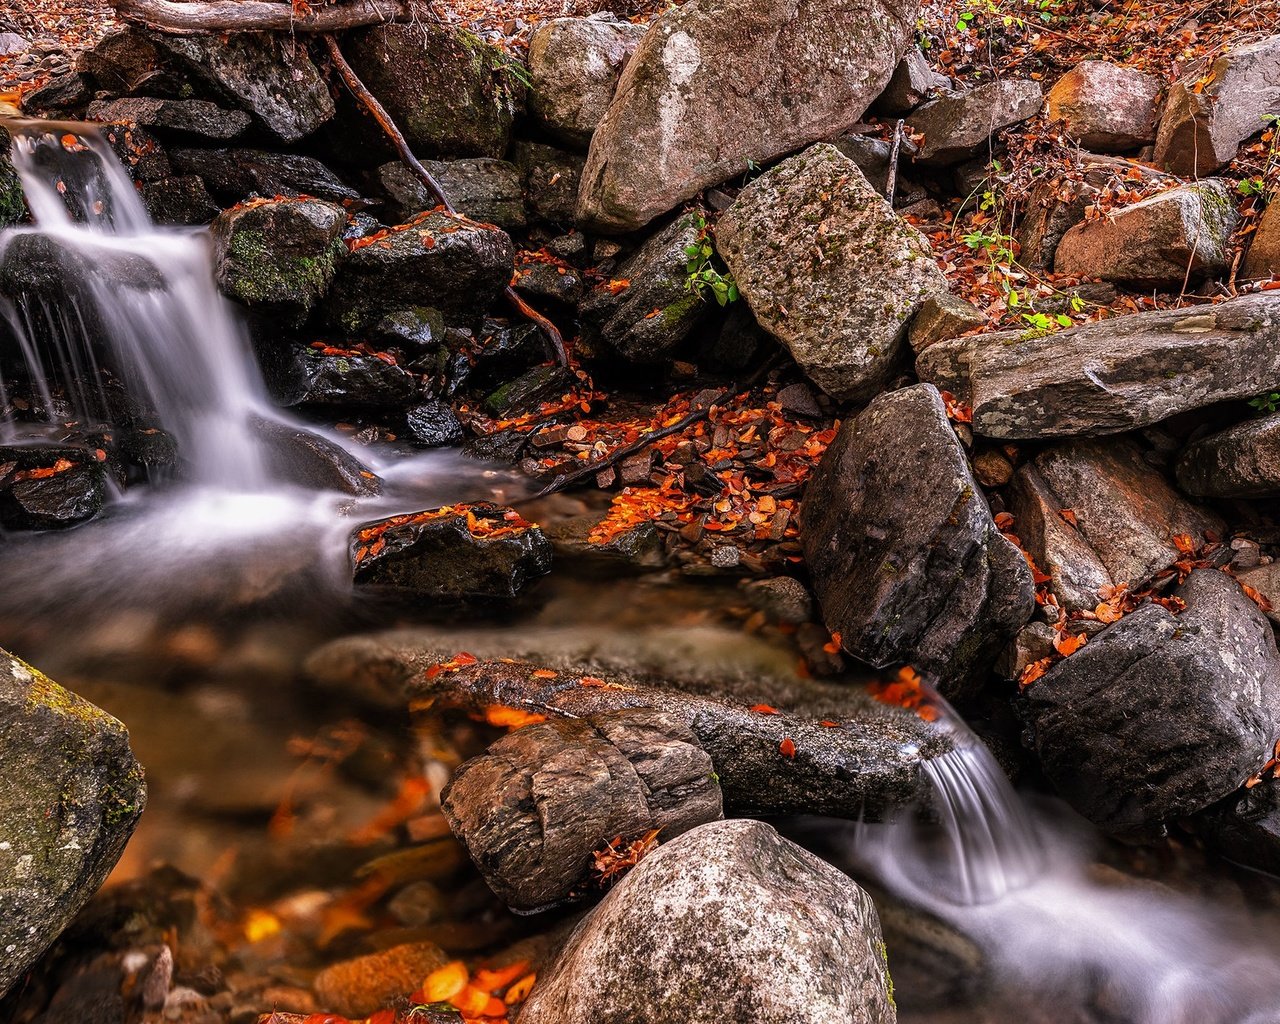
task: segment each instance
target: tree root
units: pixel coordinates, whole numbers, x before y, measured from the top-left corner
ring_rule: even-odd
[[[159,31],[174,34],[191,34],[225,32],[276,31],[323,33],[383,23],[411,20],[414,14],[412,0],[346,0],[342,3],[316,7],[301,17],[295,16],[292,4],[270,0],[131,0],[110,0],[121,19],[142,24]]]

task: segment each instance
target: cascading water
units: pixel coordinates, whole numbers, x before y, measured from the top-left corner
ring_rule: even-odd
[[[262,418],[273,418],[242,327],[215,287],[207,241],[200,233],[155,230],[133,185],[109,146],[90,125],[11,121],[14,161],[36,224],[0,234],[0,273],[4,278],[0,308],[23,358],[22,373],[50,425],[62,422],[57,394],[62,394],[79,426],[110,422],[111,398],[102,386],[102,359],[108,360],[132,400],[154,412],[160,424],[175,436],[192,481],[243,491],[260,490],[267,478],[261,443],[252,425]],[[29,426],[9,419],[2,426],[9,443],[20,440]]]

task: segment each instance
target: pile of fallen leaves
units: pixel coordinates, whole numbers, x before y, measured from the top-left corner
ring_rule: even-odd
[[[418,525],[450,519],[458,520],[464,524],[471,537],[480,541],[490,541],[520,534],[534,526],[513,510],[485,504],[470,504],[462,503],[419,512],[394,516],[358,530],[354,560],[358,564],[381,553],[386,545],[386,533],[390,530],[407,525]]]

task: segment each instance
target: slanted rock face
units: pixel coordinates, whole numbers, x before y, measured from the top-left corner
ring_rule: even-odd
[[[1115,212],[1107,217],[1085,221],[1066,231],[1057,247],[1053,266],[1058,273],[1106,280],[1138,287],[1171,288],[1227,273],[1232,257],[1230,242],[1238,215],[1227,183],[1217,178],[1176,188]]]
[[[1266,293],[1236,298],[1210,307],[1146,312],[1073,328],[1049,335],[1009,331],[942,341],[928,348],[917,361],[918,375],[972,405],[974,432],[990,437],[1024,439],[1113,434],[1143,427],[1182,412],[1230,399],[1249,398],[1280,385],[1280,296]]]
[[[925,143],[916,159],[921,163],[939,165],[956,163],[976,154],[996,131],[1028,119],[1039,111],[1043,94],[1038,83],[1023,80],[1005,79],[979,86],[971,91],[947,94],[926,104],[912,113],[912,127],[925,135]]]
[[[947,293],[947,284],[923,235],[900,219],[868,183],[856,165],[830,144],[819,144],[777,166],[744,189],[716,225],[716,238],[722,255],[759,323],[786,345],[807,376],[825,392],[841,400],[865,401],[883,387],[906,351],[906,326],[927,296]]]
[[[508,231],[524,227],[526,220],[520,172],[512,163],[488,158],[451,161],[424,161],[424,166],[439,184],[450,204],[460,213],[476,221],[494,224]],[[380,166],[375,173],[378,185],[392,200],[386,211],[387,218],[402,222],[423,211],[435,208],[439,201],[400,160]]]
[[[578,219],[600,230],[625,231],[636,229],[707,187],[823,138],[833,137],[854,124],[887,83],[914,32],[917,4],[910,0],[758,0],[746,5],[725,0],[695,0],[670,10],[654,22],[623,73],[614,98],[592,140],[579,198]]]
[[[311,347],[294,345],[264,362],[264,370],[276,402],[284,407],[297,406],[365,410],[403,410],[422,398],[422,380],[396,363],[355,349],[338,349],[331,346]]]
[[[6,652],[0,651],[0,907],[0,997],[12,986],[55,939],[100,886],[120,856],[145,804],[146,792],[142,770],[130,750],[127,730],[120,722],[66,690]]]
[[[465,36],[430,21],[380,26],[352,34],[344,49],[353,68],[400,126],[411,148],[420,156],[447,157],[502,157],[507,147],[514,118],[523,101],[523,89],[509,71],[503,52],[473,37]]]
[[[844,650],[877,667],[903,662],[940,675],[943,695],[963,695],[974,688],[970,676],[993,660],[1000,647],[1030,618],[1034,605],[1031,573],[1021,552],[999,533],[949,421],[941,397],[931,385],[919,385],[880,396],[856,418],[845,421],[812,477],[802,506],[802,540],[826,626],[840,634]]]
[[[1280,493],[1280,413],[1248,421],[1198,441],[1188,447],[1178,459],[1176,470],[1179,485],[1190,494],[1214,497],[1261,497]]]
[[[871,110],[879,115],[901,116],[911,112],[923,103],[935,91],[948,88],[950,83],[946,77],[935,73],[919,48],[915,47],[907,52],[897,66],[884,90],[871,105]]]
[[[338,261],[347,253],[341,236],[346,223],[345,210],[334,204],[315,199],[295,200],[259,200],[231,208],[215,217],[211,230],[215,245],[216,275],[220,288],[229,296],[252,308],[262,310],[296,323],[303,321],[330,287]]]
[[[219,99],[250,112],[270,134],[286,144],[300,141],[333,117],[335,107],[324,78],[311,60],[306,47],[279,33],[238,33],[225,37],[218,34],[175,35],[155,32],[147,35],[159,49],[178,58],[178,62]]]
[[[689,257],[685,250],[697,241],[705,218],[701,210],[687,212],[655,235],[622,263],[613,279],[630,283],[620,291],[605,282],[595,288],[580,305],[584,341],[602,344],[630,361],[640,363],[660,363],[669,358],[673,350],[691,333],[706,312],[706,303],[687,288]]]
[[[27,213],[21,183],[10,155],[12,141],[8,130],[0,127],[0,229],[25,220]]]
[[[624,846],[657,828],[659,841],[668,842],[694,827],[723,817],[720,790],[711,760],[680,718],[655,710],[625,709],[580,719],[557,720],[521,727],[457,769],[441,796],[442,810],[494,892],[519,912],[542,910],[593,887],[589,876],[593,853],[620,836]]]
[[[1195,570],[1177,592],[1187,609],[1177,616],[1159,605],[1146,604],[1111,626],[1024,690],[1021,702],[1042,767],[1053,784],[1080,813],[1109,832],[1133,840],[1160,836],[1168,822],[1201,810],[1232,792],[1266,761],[1280,727],[1280,662],[1271,625],[1234,580],[1217,570]]]
[[[211,102],[195,99],[179,100],[138,97],[92,103],[88,109],[87,116],[92,121],[122,124],[133,124],[163,131],[218,140],[229,140],[241,135],[250,125],[251,119],[245,111],[224,109]]]
[[[530,112],[539,123],[553,135],[569,145],[585,148],[611,101],[624,67],[646,33],[645,26],[617,20],[608,14],[587,18],[558,18],[541,25],[530,39],[528,59],[531,83],[529,101]]]
[[[646,856],[577,928],[557,961],[543,973],[520,1014],[523,1024],[714,1024],[727,1020],[769,1024],[822,1024],[835,1020],[857,1024],[892,1024],[895,1018],[879,923],[870,897],[841,872],[781,837],[769,825],[752,821],[728,821],[702,825]]]
[[[174,148],[167,153],[177,174],[198,176],[213,194],[230,202],[238,202],[256,194],[265,197],[303,195],[339,203],[343,200],[360,198],[357,192],[346,185],[320,161],[303,155],[251,149],[204,149]]]
[[[1088,60],[1079,63],[1059,79],[1047,96],[1046,111],[1050,120],[1060,122],[1066,134],[1087,149],[1096,152],[1124,152],[1154,141],[1156,132],[1157,106],[1161,84],[1155,77],[1101,60]]]
[[[1273,36],[1226,53],[1215,62],[1209,73],[1207,86],[1197,77],[1177,82],[1168,93],[1155,144],[1154,161],[1173,173],[1188,177],[1210,175],[1234,159],[1239,143],[1263,130],[1262,116],[1280,110],[1280,36]]]

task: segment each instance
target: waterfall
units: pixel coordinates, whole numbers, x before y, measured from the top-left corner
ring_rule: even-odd
[[[19,421],[9,415],[0,426],[6,443],[39,438],[39,427],[61,427],[69,415],[80,428],[110,425],[113,398],[104,383],[104,368],[114,372],[127,395],[176,438],[191,481],[243,492],[261,491],[267,480],[262,444],[253,427],[256,418],[274,419],[244,329],[215,286],[206,232],[155,229],[133,185],[113,151],[91,125],[17,121],[7,124],[13,137],[12,156],[36,225],[0,232],[0,306],[10,347],[0,326],[0,355],[16,372],[17,381],[0,375],[0,400],[9,409],[15,382],[29,386],[36,413]]]

